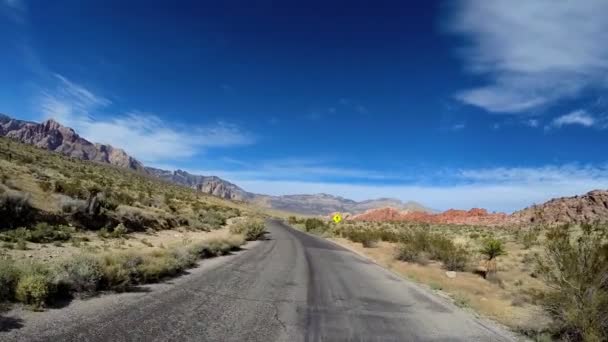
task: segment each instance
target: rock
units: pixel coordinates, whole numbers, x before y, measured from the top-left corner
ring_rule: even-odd
[[[595,190],[580,196],[556,198],[540,205],[535,205],[516,212],[510,218],[512,223],[517,224],[530,224],[555,225],[599,222],[604,223],[608,222],[608,190]]]
[[[455,278],[456,278],[457,274],[456,272],[452,271],[446,271],[445,273],[447,277],[452,279]]]

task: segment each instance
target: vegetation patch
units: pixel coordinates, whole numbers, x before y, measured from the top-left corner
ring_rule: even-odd
[[[265,232],[265,222],[261,219],[246,218],[248,219],[241,220],[237,222],[230,227],[230,232],[234,234],[238,234],[243,236],[248,241],[256,240],[262,237]]]

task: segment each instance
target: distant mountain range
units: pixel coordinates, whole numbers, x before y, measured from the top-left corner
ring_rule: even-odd
[[[325,215],[334,212],[360,213],[370,209],[385,207],[390,207],[409,212],[433,212],[417,202],[405,202],[395,199],[384,198],[359,202],[337,196],[323,194],[274,196],[250,193],[234,184],[215,176],[194,175],[182,170],[169,171],[145,166],[123,150],[109,145],[93,143],[79,136],[72,128],[66,127],[52,119],[39,123],[15,119],[0,113],[0,135],[25,143],[30,144],[75,158],[105,163],[134,170],[194,189],[198,191],[226,199],[251,202],[263,207],[277,209],[307,215]]]

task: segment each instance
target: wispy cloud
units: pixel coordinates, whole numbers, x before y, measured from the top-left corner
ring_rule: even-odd
[[[608,2],[603,0],[590,0],[585,2],[544,0],[534,1],[521,0],[505,1],[488,1],[460,0],[451,10],[449,22],[446,26],[449,31],[464,36],[469,44],[461,50],[469,71],[485,76],[490,80],[490,84],[460,92],[456,97],[463,102],[483,108],[491,112],[520,113],[553,103],[561,99],[575,96],[588,87],[608,88],[608,81],[605,75],[608,71],[608,45],[597,43],[603,40],[608,30],[608,21],[605,14],[608,10]]]
[[[236,126],[228,123],[220,122],[210,126],[180,127],[168,124],[155,114],[137,111],[130,111],[120,115],[101,115],[109,110],[111,101],[76,83],[61,75],[54,76],[57,81],[55,87],[42,92],[37,103],[45,119],[53,118],[62,123],[73,128],[82,136],[91,141],[110,144],[125,149],[128,153],[145,162],[154,163],[191,157],[202,152],[207,148],[216,147],[224,147],[248,144],[253,143],[253,137]]]
[[[529,119],[524,121],[524,124],[530,127],[531,127],[535,128],[539,126],[540,123],[538,119]]]
[[[25,17],[27,9],[26,5],[24,0],[0,0],[0,14],[3,13],[11,19],[20,24],[25,23]]]
[[[231,180],[287,180],[310,181],[326,180],[353,181],[388,181],[405,180],[404,176],[388,172],[384,172],[373,170],[344,167],[334,166],[319,159],[315,160],[302,158],[288,158],[282,159],[269,160],[250,162],[246,162],[230,159],[227,164],[232,164],[227,168],[217,168],[202,170],[189,170],[190,172],[208,175],[216,175]],[[232,167],[235,165],[239,166],[236,168]]]
[[[578,125],[586,127],[590,127],[595,125],[598,121],[591,115],[583,110],[577,110],[568,114],[555,118],[551,124],[555,127],[561,127],[565,125]]]

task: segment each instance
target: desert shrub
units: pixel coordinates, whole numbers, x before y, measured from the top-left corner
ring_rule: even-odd
[[[88,198],[89,194],[87,190],[83,187],[80,181],[78,180],[72,182],[60,180],[56,180],[54,186],[54,191],[65,195],[71,197],[75,198],[84,199]]]
[[[37,224],[30,234],[28,241],[38,243],[47,243],[55,241],[67,241],[71,238],[72,230],[70,227],[60,225],[58,226],[52,226],[45,222],[42,222]]]
[[[231,251],[239,248],[245,241],[243,235],[233,235],[228,237],[223,237],[213,238],[193,245],[189,248],[191,253],[195,255],[203,258],[227,254]]]
[[[59,204],[63,213],[72,213],[80,211],[84,211],[86,208],[86,203],[85,201],[80,199],[76,199],[66,196],[56,195],[59,196]]]
[[[20,250],[27,250],[27,244],[25,240],[19,239],[15,244],[15,249]]]
[[[552,290],[545,296],[544,305],[549,314],[553,317],[558,331],[564,339],[573,340],[596,341],[608,341],[608,241],[608,229],[604,226],[582,225],[582,235],[574,238],[566,227],[553,228],[547,235],[544,257],[539,257],[537,261],[538,273],[545,279],[546,283]]]
[[[149,213],[137,208],[133,207],[129,207],[121,206],[119,209],[118,220],[126,227],[130,230],[135,231],[143,231],[147,228],[161,228],[161,224],[156,217]]]
[[[42,308],[53,291],[53,287],[50,278],[49,270],[41,264],[35,263],[24,263],[19,266],[19,278],[15,286],[15,298],[21,302],[30,305],[36,309]]]
[[[199,215],[200,219],[200,221],[203,225],[211,227],[211,229],[218,229],[225,225],[227,219],[218,212],[212,211],[208,211],[203,214]]]
[[[263,220],[257,219],[247,218],[236,223],[230,226],[230,232],[234,234],[238,234],[243,235],[246,240],[249,241],[256,240],[262,237],[265,232],[265,224]]]
[[[470,254],[469,251],[462,247],[458,246],[458,247],[448,249],[442,256],[440,260],[442,261],[444,266],[447,270],[454,271],[464,271],[467,265],[470,258]]]
[[[100,260],[102,276],[101,281],[101,287],[117,291],[123,291],[133,284],[138,283],[140,279],[138,267],[143,263],[143,258],[141,255],[131,252],[125,252],[121,253],[112,253],[103,255]]]
[[[398,246],[397,259],[400,260],[414,262],[418,262],[423,260],[427,257],[433,260],[437,260],[442,262],[444,268],[454,271],[460,271],[464,270],[470,258],[470,252],[464,247],[455,245],[451,239],[436,233],[431,233],[422,229],[418,229],[403,234],[401,238],[403,242]]]
[[[121,223],[119,223],[111,232],[106,228],[105,227],[101,229],[98,231],[98,235],[103,238],[124,238],[128,233],[128,229]]]
[[[119,204],[116,199],[108,195],[104,192],[101,196],[97,196],[99,197],[99,205],[104,209],[109,211],[113,211],[116,210],[119,205]]]
[[[38,182],[39,187],[45,192],[49,192],[50,191],[52,187],[52,183],[47,180],[43,180]]]
[[[102,267],[100,261],[95,257],[87,255],[79,255],[59,263],[55,269],[54,282],[59,289],[63,289],[70,293],[91,293],[97,290],[99,287],[102,276]]]
[[[519,236],[520,241],[526,250],[527,249],[528,249],[537,243],[539,232],[532,228],[520,233]]]
[[[44,275],[36,274],[29,275],[26,275],[20,278],[16,286],[15,293],[16,299],[23,303],[32,305],[35,308],[41,308],[44,304],[48,297],[50,292],[48,280]]]
[[[37,243],[47,243],[55,241],[68,241],[71,237],[72,231],[70,227],[64,226],[54,226],[44,222],[40,222],[32,229],[23,228],[23,227],[3,232],[0,236],[0,239],[5,241],[12,242],[27,241]]]
[[[378,238],[383,241],[396,243],[401,241],[401,234],[397,231],[393,229],[387,228],[382,228],[378,230]]]
[[[0,217],[3,219],[0,228],[15,228],[21,226],[25,226],[32,222],[33,216],[35,210],[31,207],[28,196],[24,193],[13,191],[8,191],[0,194]]]
[[[110,204],[112,205],[114,209],[109,210],[113,210],[120,204],[132,206],[135,201],[135,198],[129,194],[125,192],[119,191],[115,191],[117,192],[113,192],[108,196],[106,196],[106,203]]]
[[[168,252],[165,250],[156,250],[150,253],[142,255],[142,262],[137,268],[142,283],[155,282],[165,277],[176,274],[187,266],[181,265],[178,260],[173,254]]]
[[[304,226],[306,231],[309,232],[323,232],[327,230],[328,228],[326,223],[322,220],[315,218],[307,218],[304,222]]]
[[[416,248],[410,243],[402,243],[398,245],[395,257],[397,260],[409,262],[418,262],[420,259],[420,251]]]
[[[376,244],[379,239],[379,234],[375,231],[371,229],[351,229],[343,232],[343,236],[348,239],[354,242],[362,243],[363,247],[367,248],[372,247]]]
[[[287,222],[288,220],[288,224],[293,225],[298,223],[298,221],[297,217],[293,216],[289,216]]]
[[[14,290],[19,278],[19,274],[18,270],[15,266],[13,260],[0,259],[0,302],[5,301],[11,300],[14,295]]]

